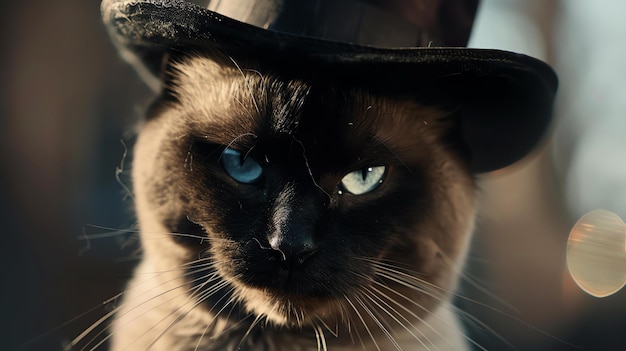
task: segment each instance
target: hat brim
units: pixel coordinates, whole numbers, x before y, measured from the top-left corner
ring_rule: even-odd
[[[182,0],[152,0],[146,1],[104,0],[102,4],[103,18],[115,42],[129,61],[134,61],[148,83],[158,87],[160,73],[164,56],[170,52],[209,49],[218,49],[230,54],[296,65],[302,69],[323,70],[358,84],[374,87],[385,87],[399,93],[421,92],[431,102],[448,104],[462,110],[460,121],[463,141],[467,146],[473,172],[485,172],[500,169],[517,161],[530,152],[540,141],[549,126],[558,80],[553,70],[544,62],[525,55],[499,50],[459,48],[378,48],[306,37],[268,30],[237,21]]]

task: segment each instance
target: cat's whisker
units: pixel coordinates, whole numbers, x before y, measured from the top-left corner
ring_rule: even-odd
[[[220,162],[224,154],[224,151],[229,148],[235,144],[241,139],[245,137],[251,137],[256,139],[257,137],[257,135],[253,133],[242,133],[235,138],[230,141],[225,147],[222,151],[217,161]]]
[[[221,332],[224,334],[228,334],[241,327],[247,320],[256,315],[253,313],[248,313],[247,315],[236,322],[230,325]],[[230,318],[230,315],[235,307],[237,307],[236,301],[241,301],[241,297],[237,296],[238,292],[236,290],[233,294],[233,298],[230,299],[235,303],[232,304],[231,309],[229,312],[227,319]]]
[[[137,250],[129,256],[117,258],[117,261],[135,260],[140,259],[139,250],[139,234],[137,234],[136,225],[134,225],[128,228],[108,228],[103,226],[93,225],[84,225],[81,230],[82,234],[74,238],[78,241],[83,242],[84,246],[79,249],[79,256],[91,250],[92,240],[96,240],[114,238],[118,237],[124,240],[119,243],[120,249],[125,250],[133,243]],[[104,233],[88,234],[87,228],[92,228],[107,231]],[[136,235],[129,236],[125,235],[131,233]]]
[[[398,160],[409,173],[410,173],[414,172],[412,170],[405,162],[392,148],[387,145],[387,143],[382,140],[378,139],[378,142],[382,145]]]
[[[294,314],[297,319],[298,317],[299,316],[292,311],[293,307],[291,301],[292,300],[287,300],[284,307],[285,311],[286,309],[285,314],[289,316],[290,316]],[[298,326],[300,322],[299,320],[298,320],[297,321]]]
[[[118,306],[112,311],[107,314],[94,323],[69,343],[66,349],[67,350],[76,345],[94,330],[114,315],[123,316],[117,313],[126,306],[123,304]],[[176,287],[169,289],[138,304],[126,311],[127,314],[138,308],[148,303],[153,300],[179,288],[183,286],[176,286]],[[110,324],[101,331],[92,337],[90,341],[85,345],[84,349],[94,342],[98,337],[111,328]],[[158,275],[154,275],[149,278],[131,286],[125,291],[127,291],[140,286],[158,277]],[[91,349],[94,350],[111,337],[111,333]],[[212,267],[204,268],[195,271],[191,271],[186,274],[196,274]],[[192,284],[199,280],[206,279],[201,277],[190,281],[184,285]],[[149,289],[138,296],[142,296],[150,293]],[[110,301],[123,295],[125,292],[119,294],[115,297],[109,300]],[[165,283],[179,279],[175,277],[164,282]],[[182,294],[180,294],[170,298],[170,300],[176,298]]]
[[[227,315],[225,316],[225,320],[230,320],[231,318],[231,316],[234,310],[237,306],[237,302],[241,300],[240,296],[238,294],[236,290],[232,295],[228,302],[227,302],[226,306],[229,305],[231,306],[230,310],[229,310]]]
[[[328,198],[329,200],[333,197],[327,191],[318,184],[313,173],[308,159],[306,155],[306,150],[303,142],[299,140],[294,136],[292,136],[292,138],[295,142],[299,144],[302,150],[302,156],[304,159],[305,165],[307,169],[307,171],[314,185],[324,193]]]
[[[70,351],[74,347],[86,337],[93,331],[106,321],[111,318],[120,310],[121,306],[118,306],[111,311],[106,314],[93,323],[65,346],[63,350],[66,351]],[[88,342],[86,346],[80,350],[84,350],[94,339],[93,339]],[[103,332],[99,332],[101,333],[96,334],[94,338],[97,338]]]
[[[169,331],[178,323],[184,319],[190,312],[214,294],[223,288],[229,285],[229,282],[223,280],[213,285],[206,291],[199,293],[210,281],[208,280],[197,287],[190,297],[189,301],[175,309],[165,316],[161,322],[153,326],[155,327],[173,315],[178,313],[189,304],[192,304],[187,310],[181,313],[172,321],[149,343],[147,348],[149,349],[164,335]],[[202,294],[198,297],[195,295]]]
[[[447,299],[446,296],[446,292],[428,289],[432,287],[425,282],[416,278],[412,280],[407,280],[406,277],[394,275],[393,272],[380,272],[380,271],[375,274],[380,277],[396,283],[415,291],[433,298],[439,301],[443,301]]]
[[[92,332],[101,325],[116,314],[118,313],[121,308],[123,308],[123,304],[114,308],[114,309],[98,319],[97,321],[93,323],[68,343],[64,349],[66,351],[68,351],[79,343]],[[125,291],[118,294],[113,297],[107,300],[102,304],[108,304],[114,301],[124,295],[128,291],[132,289],[132,287],[128,287]],[[99,336],[108,329],[110,328],[110,325],[105,328],[106,329],[93,336],[92,339],[81,349],[84,350],[88,346]],[[148,279],[133,286],[138,286],[145,283],[151,279]],[[92,308],[93,311],[100,306]],[[76,319],[81,316],[73,318]]]
[[[348,308],[345,304],[343,299],[341,299],[337,298],[337,302],[339,306],[339,310],[341,315],[341,320],[346,326],[349,334],[351,334],[351,322],[350,313],[348,312]],[[336,319],[336,329],[338,332],[339,328],[338,321]],[[353,342],[354,344],[354,340],[352,340]]]
[[[203,280],[202,284],[193,287],[169,298],[157,305],[157,306],[162,305],[182,296],[185,295],[191,296],[192,298],[207,284],[213,281],[218,279],[218,276],[211,274],[209,279],[205,276],[194,279],[187,283],[175,287],[170,289],[165,292],[152,297],[129,309],[126,313],[129,313],[154,299],[161,297],[165,295],[165,293],[171,292],[180,288],[184,285],[194,284],[196,281]],[[193,300],[191,300],[186,303],[173,311],[165,317],[166,319],[175,313],[178,312],[186,305],[193,302]],[[136,317],[128,321],[127,320],[127,324],[135,320],[141,316],[136,316]],[[187,274],[194,274],[207,269],[202,269],[195,272],[191,272]],[[155,325],[143,334],[146,335],[151,329],[157,327]],[[157,325],[161,323],[160,321]],[[193,292],[190,294],[188,293]],[[165,319],[161,320],[164,321]]]
[[[298,309],[294,308],[293,311],[296,318],[297,324],[301,329],[304,324],[305,318],[305,311],[302,309]]]
[[[323,329],[316,323],[314,326],[314,329],[316,337],[317,347],[317,351],[328,351],[327,348],[326,340]]]
[[[236,350],[239,350],[246,340],[252,331],[258,324],[262,319],[266,318],[264,315],[260,314],[256,316],[256,317],[252,322],[249,327],[243,335],[241,339],[237,345]]]
[[[401,293],[391,288],[384,284],[374,281],[374,283],[383,288],[388,290],[407,302],[428,313],[441,323],[453,329],[457,332],[465,339],[480,349],[486,351],[486,350],[483,346],[479,344],[468,335],[463,330],[458,328],[457,326],[451,325],[446,321],[441,319],[437,314],[432,314],[428,309]],[[443,339],[445,340],[441,333],[427,323],[422,319],[415,314],[411,312],[412,316],[416,317],[426,326]],[[445,303],[443,306],[452,310],[456,312],[457,308],[451,304]],[[393,299],[388,300],[401,307],[401,304]],[[447,302],[442,298],[439,300],[442,302]]]
[[[33,345],[34,345],[42,339],[83,318],[87,316],[87,315],[100,309],[107,305],[112,304],[116,300],[123,295],[123,293],[119,293],[114,296],[91,308],[83,312],[76,315],[68,320],[33,338],[20,345],[20,349],[29,349]],[[72,346],[71,341],[62,349],[65,351],[69,350]],[[119,308],[115,308],[113,312],[117,310]],[[85,333],[84,330],[81,334]],[[111,313],[107,313],[108,316]],[[76,336],[74,340],[78,338]],[[102,323],[101,321],[98,325]],[[94,324],[99,322],[95,322]],[[107,317],[110,318],[111,316]]]
[[[99,326],[110,318],[117,314],[124,306],[124,304],[118,306],[112,311],[111,311],[104,316],[100,318],[86,329],[80,334],[76,337],[66,346],[65,351],[69,350],[80,342],[88,335]],[[144,284],[157,277],[156,275],[151,277],[138,283],[128,287],[124,292],[120,293],[109,299],[104,302],[105,305],[117,299],[127,292],[134,288],[138,287]],[[92,340],[87,343],[86,347],[90,344],[99,336],[105,331],[110,328],[110,324],[104,330],[93,336]],[[170,291],[164,291],[163,294],[164,294]],[[172,289],[173,290],[179,287]],[[173,280],[177,278],[171,279]]]
[[[344,298],[352,308],[354,311],[357,317],[361,322],[364,328],[370,337],[377,351],[381,351],[381,350],[376,341],[376,339],[373,335],[365,320],[361,314],[358,309],[354,304],[349,297],[344,295]],[[366,350],[367,349],[358,331],[358,327],[353,330],[357,331],[357,335],[359,339],[360,340],[364,350]]]
[[[357,343],[352,332],[353,328],[353,324],[352,320],[351,315],[348,308],[344,302],[347,302],[345,296],[340,300],[338,300],[339,305],[342,316],[342,321],[347,329],[347,332],[350,337],[352,344]],[[360,344],[365,348],[364,344],[360,335],[358,328],[355,327],[354,329]],[[337,330],[339,330],[339,326],[337,326]]]
[[[337,320],[336,322],[335,328],[334,330],[330,328],[326,322],[322,319],[318,317],[316,317],[316,321],[320,323],[329,333],[335,337],[338,337],[339,333],[339,328]]]
[[[455,329],[461,336],[482,350],[485,349],[477,343],[463,331],[455,326],[451,325],[437,316],[436,314],[431,314],[431,312],[423,306],[407,296],[384,284],[373,279],[369,279],[371,283],[389,291],[396,295],[410,304],[430,314],[441,323]],[[446,297],[435,295],[423,290],[423,289],[413,285],[416,282],[419,283],[423,283],[422,280],[415,278],[415,282],[411,282],[412,281],[405,282],[403,281],[379,272],[378,275],[384,278],[392,280],[409,288],[416,289],[417,292],[426,294],[442,302],[446,302]],[[437,335],[444,339],[440,333],[422,319],[412,312],[408,312],[413,316],[417,318]],[[394,299],[388,298],[388,300],[399,306],[403,305]],[[444,305],[445,307],[455,309],[455,307],[446,303]],[[367,276],[360,276],[363,278],[367,279]],[[372,285],[371,288],[376,289]],[[401,308],[406,309],[406,307],[402,307]]]
[[[154,235],[154,234],[151,235],[147,238],[141,239],[144,240],[151,240],[164,239],[174,237],[179,237],[195,239],[199,239],[200,243],[200,244],[204,244],[210,240],[205,236],[203,235],[198,235],[186,233],[174,232],[169,232],[167,233]]]
[[[304,317],[302,310],[299,309],[294,306],[291,301],[287,301],[288,310],[287,312],[288,316],[293,316],[296,320],[296,325],[300,328],[301,328],[303,323]]]
[[[467,298],[452,291],[449,291],[428,281],[418,278],[419,275],[423,275],[418,272],[414,272],[407,270],[409,273],[404,272],[398,267],[388,263],[385,263],[370,259],[360,258],[371,263],[372,267],[376,269],[376,274],[418,291],[419,292],[426,294],[434,298],[441,298],[447,295],[451,295],[457,297],[467,299]]]
[[[200,258],[193,261],[187,262],[169,270],[154,271],[152,272],[160,273],[173,272],[183,270],[188,270],[191,268],[214,268],[222,263],[220,261],[216,261],[210,258]]]
[[[77,240],[86,241],[102,239],[106,239],[130,233],[139,235],[142,231],[136,226],[129,228],[124,228],[122,229],[111,227],[90,224],[86,226],[95,229],[104,230],[108,232],[89,234],[84,233],[83,235],[77,237]],[[202,243],[209,240],[208,236],[204,235],[198,235],[181,232],[165,232],[143,231],[147,235],[141,240],[147,240],[168,239],[174,236],[199,239]],[[217,238],[211,238],[211,240],[220,240]]]
[[[376,315],[375,310],[368,302],[363,300],[360,296],[367,296],[362,292],[357,295],[353,296],[357,302],[365,311],[379,328],[382,331],[392,344],[396,350],[401,351],[403,350],[395,339],[390,331],[392,329],[385,319],[380,317]]]
[[[237,97],[239,96],[234,96],[233,98],[242,109],[246,110],[247,108],[246,103],[245,105],[242,99],[243,98]]]
[[[85,241],[91,240],[104,239],[119,236],[128,233],[139,234],[140,232],[136,225],[128,228],[118,228],[89,224],[85,225],[83,229],[90,228],[108,231],[104,233],[88,234],[83,231],[83,235],[77,237],[76,240]]]
[[[244,81],[248,86],[248,90],[250,91],[250,97],[257,113],[259,115],[261,115],[261,111],[259,105],[256,100],[256,95],[255,97],[254,90],[255,90],[251,84],[252,82],[241,68],[234,58],[232,56],[228,55],[228,57],[242,76]],[[262,79],[262,74],[261,77]]]
[[[385,296],[389,296],[380,291],[375,287],[378,286],[385,289],[404,300],[410,303],[410,304],[427,313],[431,312],[425,307],[412,299],[389,286],[373,279],[372,278],[371,283],[374,284],[369,287],[372,289],[374,289],[382,295]],[[405,306],[394,299],[393,300],[390,296],[388,300],[401,307],[411,314],[411,316],[417,318],[420,322],[424,322],[423,318],[420,317],[415,313],[406,308]],[[431,328],[436,334],[438,332],[432,328]]]
[[[469,313],[455,306],[449,306],[460,318],[468,319],[496,337],[511,349],[513,350],[516,348],[500,334],[481,320]],[[486,351],[486,349],[464,334],[463,336],[471,343],[478,347],[482,350]]]
[[[424,342],[424,340],[438,349],[434,343],[418,328],[411,323],[404,315],[391,306],[380,297],[383,297],[393,303],[398,303],[387,295],[374,288],[366,288],[367,296],[380,309],[388,315],[398,324],[403,328],[423,346],[428,350],[431,350]],[[422,319],[418,317],[417,319],[423,324],[434,330],[431,326]],[[420,336],[415,335],[411,329],[406,325],[410,325]],[[403,320],[401,322],[398,317]],[[384,307],[380,305],[382,303]],[[413,316],[417,316],[414,313]]]
[[[471,298],[462,295],[457,293],[453,293],[454,297],[467,301],[476,305],[494,312],[511,319],[537,332],[563,344],[576,348],[578,347],[564,340],[554,336],[539,328],[515,316],[511,313]],[[506,301],[500,298],[491,292],[466,273],[459,269],[449,257],[439,250],[442,258],[454,272],[462,279],[482,293],[514,312],[520,312],[517,308]],[[491,327],[474,316],[456,306],[452,306],[453,310],[461,317],[471,321],[493,335],[499,340],[512,349],[516,349],[513,345]]]
[[[136,285],[140,285],[163,274],[175,272],[184,271],[183,276],[191,276],[196,274],[202,272],[210,270],[215,269],[219,262],[211,261],[203,258],[173,268],[168,270],[152,271],[138,273],[137,276],[147,275],[151,276],[149,279]],[[162,282],[167,283],[171,281],[179,279],[180,278],[176,276],[168,280]],[[193,281],[196,281],[204,278],[200,277]],[[212,275],[218,274],[215,271]],[[206,260],[208,262],[201,262]]]
[[[410,317],[414,318],[431,331],[442,340],[445,340],[445,337],[435,328],[416,313],[389,295],[373,286],[369,287],[382,299],[383,298],[395,305],[403,311],[407,313]],[[430,343],[436,347],[436,345],[418,328],[414,326],[414,329]],[[394,290],[387,287],[390,292],[404,299],[408,299],[409,298]],[[422,306],[416,303],[417,307],[427,312],[429,311]]]
[[[444,290],[444,289],[426,281],[419,278],[419,276],[426,276],[426,274],[408,269],[400,267],[390,261],[385,262],[383,261],[364,257],[360,257],[356,259],[358,259],[369,263],[374,268],[379,271],[384,271],[398,276],[399,277],[404,278],[408,280],[416,280],[420,282],[430,286],[438,290]]]
[[[415,283],[429,287],[444,292],[444,290],[433,284],[424,280],[417,278],[415,274],[411,275],[400,271],[394,266],[390,264],[371,261],[376,267],[385,271],[386,273],[377,272],[380,277],[392,280],[409,288]],[[504,338],[483,322],[466,312],[451,304],[446,304],[447,308],[452,309],[455,313],[463,315],[466,318],[471,320],[495,336],[507,345],[511,345]],[[478,301],[469,298],[454,292],[447,292],[452,296],[454,296],[503,314],[509,315],[498,309]],[[485,349],[460,329],[459,333],[468,341],[483,351]],[[425,293],[434,298],[444,301],[444,298],[434,294],[434,292],[426,292],[422,287],[413,286],[419,292]],[[412,302],[409,298],[395,291],[393,292],[407,301]],[[380,285],[392,291],[388,286]]]
[[[136,204],[136,201],[133,193],[130,189],[125,183],[120,176],[125,173],[125,161],[128,155],[128,148],[124,140],[122,138],[120,141],[124,149],[120,163],[115,170],[115,178],[118,183],[124,190],[126,195]]]
[[[96,327],[100,325],[105,321],[110,318],[114,315],[121,316],[118,312],[124,308],[124,303],[116,308],[104,317],[102,318],[89,328],[85,331],[89,333],[82,336],[81,339],[72,342],[68,347],[74,346],[75,344],[79,342],[92,331]],[[81,350],[85,350],[97,340],[103,333],[108,332],[113,325],[109,324],[101,331],[94,335],[90,339]],[[109,332],[108,334],[88,350],[95,350],[103,344],[113,336],[113,332]],[[152,298],[145,301],[146,303],[152,300]],[[130,309],[130,311],[134,310],[137,306]]]
[[[450,268],[456,274],[462,279],[468,283],[480,292],[484,294],[490,298],[496,301],[510,310],[514,312],[520,312],[517,308],[506,301],[500,298],[483,286],[475,279],[461,269],[458,269],[451,258],[446,255],[443,250],[439,250],[441,257],[444,261]],[[471,299],[455,294],[455,296],[482,306],[484,307],[493,308],[493,307],[487,305]]]
[[[213,326],[214,322],[207,324],[202,333],[199,337],[195,347],[194,346],[194,351],[199,351],[200,346],[201,346],[205,336],[209,329]]]
[[[235,289],[236,288],[232,287],[221,297],[215,303],[208,311],[209,313],[213,312],[214,308],[220,305],[220,304],[225,298],[229,297],[227,303],[222,306],[215,314],[216,317],[227,308],[229,304],[235,301],[232,297],[232,294]],[[222,286],[212,288],[203,293],[198,299],[198,304],[202,303],[218,291],[223,288],[230,285],[229,281],[224,281]]]
[[[231,304],[231,309],[226,317],[227,321],[235,306],[235,303],[237,300],[233,294],[234,288],[231,288],[223,297],[218,300],[214,306],[212,306],[211,310],[217,305],[221,302],[222,298],[230,295],[228,301],[215,313],[211,322],[207,324],[199,338],[194,351],[198,351],[206,334],[210,328],[214,326],[217,322],[220,317],[221,313]]]
[[[445,301],[445,294],[456,297],[486,308],[498,313],[510,315],[494,307],[473,299],[467,297],[455,292],[447,292],[439,287],[431,283],[410,275],[387,268],[382,267],[385,272],[378,272],[377,275],[395,282],[439,300],[440,301]],[[431,288],[434,290],[428,290],[425,288]],[[415,285],[416,283],[422,286]]]
[[[410,275],[420,276],[424,276],[427,274],[410,269],[410,267],[401,267],[401,265],[407,266],[406,265],[389,259],[373,258],[359,256],[354,258],[366,262],[373,264],[377,266],[386,267],[397,271],[406,273]]]
[[[188,170],[191,172],[193,172],[193,167],[194,155],[192,152],[192,148],[193,150],[194,143],[190,143],[186,156],[184,160],[183,168]]]

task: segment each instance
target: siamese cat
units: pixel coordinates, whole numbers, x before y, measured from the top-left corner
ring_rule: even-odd
[[[475,218],[475,180],[460,147],[454,141],[454,110],[420,101],[420,97],[387,93],[384,87],[362,86],[321,71],[307,74],[271,63],[246,61],[216,52],[199,52],[171,57],[164,70],[162,95],[153,103],[139,129],[132,178],[144,254],[118,310],[110,332],[112,350],[248,350],[252,351],[307,350],[465,350],[470,341],[462,330],[450,301],[465,257]]]

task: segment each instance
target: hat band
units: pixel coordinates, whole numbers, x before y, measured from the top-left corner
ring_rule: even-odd
[[[407,47],[428,46],[431,40],[425,31],[406,20],[380,8],[361,1],[350,0],[213,0],[207,5],[208,9],[239,21],[262,28],[280,32],[328,40],[378,47]]]

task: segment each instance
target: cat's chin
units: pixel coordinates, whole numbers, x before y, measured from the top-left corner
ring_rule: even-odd
[[[290,293],[277,289],[263,288],[263,289],[245,286],[240,286],[238,289],[238,296],[244,304],[247,310],[255,315],[264,317],[268,321],[278,326],[293,327],[298,328],[314,324],[318,320],[323,320],[331,316],[337,316],[337,311],[340,307],[337,299],[332,297],[306,296]]]

